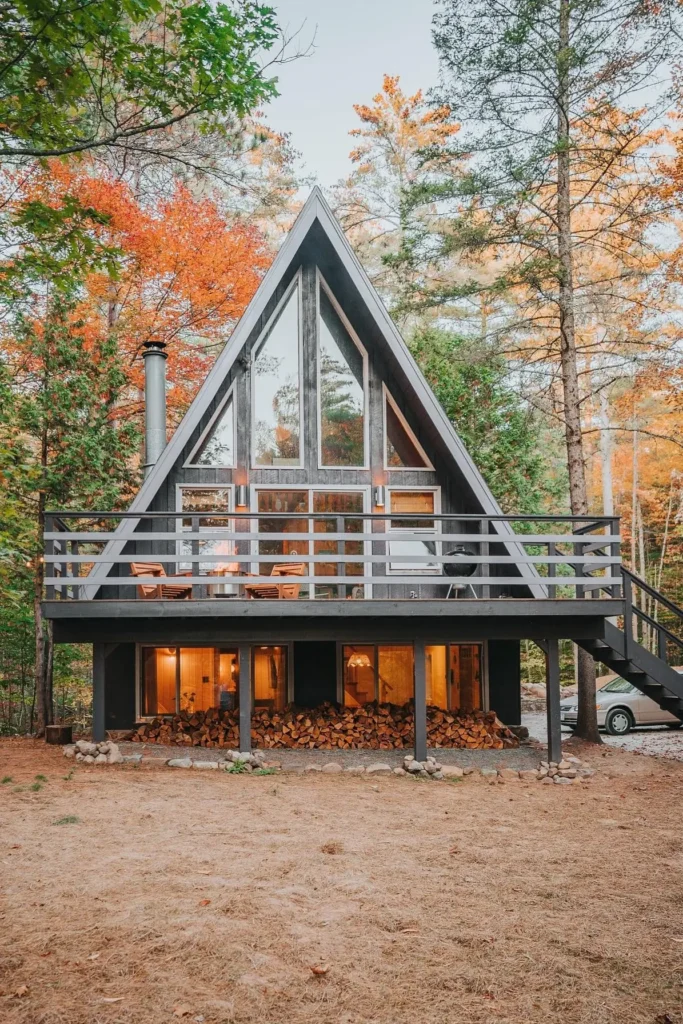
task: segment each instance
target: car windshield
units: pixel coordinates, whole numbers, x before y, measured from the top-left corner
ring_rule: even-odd
[[[633,685],[623,678],[617,677],[601,688],[600,692],[623,693],[629,693],[633,692]]]

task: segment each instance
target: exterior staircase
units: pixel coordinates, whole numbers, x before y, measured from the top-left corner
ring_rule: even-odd
[[[666,615],[666,621],[675,629],[683,624],[683,611],[666,597],[622,566],[624,604],[625,608],[623,630],[607,620],[603,640],[577,640],[577,644],[590,653],[596,661],[602,663],[630,682],[662,708],[683,720],[683,675],[671,668],[669,662],[669,652],[683,650],[683,641],[671,628],[659,621],[660,615]],[[646,612],[634,602],[634,589],[649,598],[648,607],[657,617]],[[656,646],[657,654],[652,653],[636,637],[640,627],[641,637],[649,632],[652,646]]]

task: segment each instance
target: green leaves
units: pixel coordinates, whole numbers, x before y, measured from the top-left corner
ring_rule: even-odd
[[[275,80],[265,78],[261,63],[279,35],[272,8],[246,0],[227,5],[198,0],[190,5],[183,0],[96,0],[85,4],[74,0],[4,0],[0,5],[0,156],[42,157],[84,152],[104,146],[121,148],[150,133],[160,133],[189,117],[195,117],[204,132],[221,128],[226,115],[240,118],[276,93]]]

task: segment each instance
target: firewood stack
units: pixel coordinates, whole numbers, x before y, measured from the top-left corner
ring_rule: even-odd
[[[264,749],[283,748],[310,749],[376,749],[385,750],[409,748],[413,746],[413,703],[402,705],[374,702],[355,708],[339,707],[329,702],[309,711],[292,706],[280,712],[256,707],[252,715],[252,747]],[[184,712],[169,718],[157,719],[139,726],[129,738],[137,742],[228,748],[239,747],[239,712],[211,709],[206,711]],[[494,711],[448,712],[431,706],[426,710],[429,747],[484,749],[499,749],[517,746],[519,741],[508,728],[499,721]]]

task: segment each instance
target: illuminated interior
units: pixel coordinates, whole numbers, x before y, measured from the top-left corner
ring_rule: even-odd
[[[261,646],[253,648],[252,669],[253,674],[254,708],[265,707],[272,711],[277,710],[283,710],[287,702],[287,648],[283,646]]]
[[[223,648],[175,647],[145,647],[142,652],[141,713],[145,717],[174,714],[179,710],[191,712],[217,707],[223,710],[232,710],[238,707],[238,685],[239,675],[237,651]]]

